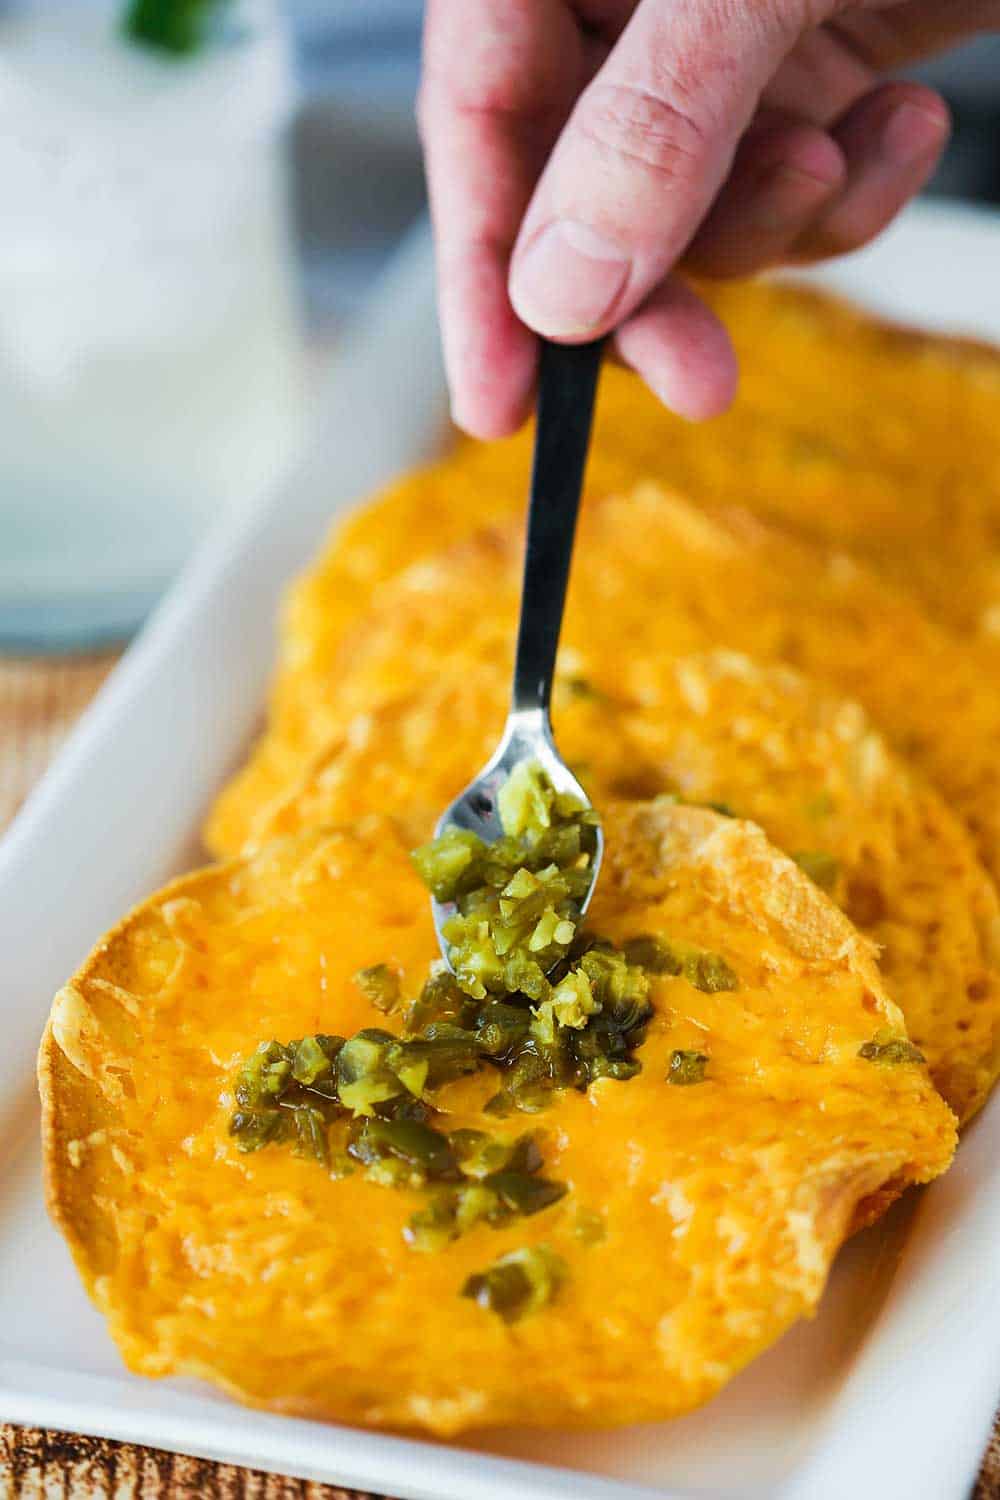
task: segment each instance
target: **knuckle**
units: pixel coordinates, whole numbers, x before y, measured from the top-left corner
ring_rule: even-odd
[[[640,164],[658,175],[673,180],[688,180],[699,172],[708,150],[708,132],[689,111],[646,89],[633,85],[598,84],[592,87],[581,106],[577,124],[585,138],[603,149],[629,161]]]
[[[886,221],[836,215],[817,224],[797,245],[797,257],[807,262],[838,257],[862,248],[877,236]]]

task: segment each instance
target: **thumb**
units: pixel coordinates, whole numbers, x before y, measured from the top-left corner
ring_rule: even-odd
[[[728,173],[738,141],[754,114],[761,92],[820,7],[801,0],[642,0],[604,65],[579,98],[535,189],[512,256],[509,292],[518,317],[538,332],[554,338],[590,338],[621,322],[663,278],[684,251]]]

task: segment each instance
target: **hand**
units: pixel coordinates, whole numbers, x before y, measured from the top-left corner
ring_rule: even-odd
[[[455,421],[475,436],[494,437],[515,430],[531,408],[539,333],[572,343],[614,329],[617,352],[680,414],[696,419],[723,411],[734,394],[738,374],[728,336],[713,315],[671,272],[678,262],[712,276],[740,275],[777,262],[811,260],[857,248],[878,234],[930,176],[948,137],[948,113],[938,94],[916,84],[880,81],[883,73],[968,35],[1000,26],[999,0],[643,0],[428,0],[419,110],[436,238],[441,323]]]

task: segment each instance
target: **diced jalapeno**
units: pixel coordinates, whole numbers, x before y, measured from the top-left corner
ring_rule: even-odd
[[[404,1240],[412,1249],[425,1253],[438,1253],[457,1237],[459,1233],[456,1218],[456,1201],[453,1194],[445,1192],[434,1195],[426,1206],[412,1214],[403,1231]]]
[[[681,975],[696,988],[707,993],[735,990],[739,987],[738,977],[724,958],[719,954],[671,942],[662,935],[643,934],[628,940],[622,948],[627,961],[647,973]]]
[[[339,1053],[337,1060],[337,1080],[339,1096],[345,1107],[357,1113],[371,1113],[375,1105],[401,1092],[404,1086],[396,1075],[386,1066],[386,1049],[397,1041],[392,1034],[373,1028],[366,1028],[347,1041]]]
[[[389,1015],[400,1006],[400,979],[398,974],[386,964],[380,963],[358,971],[354,976],[355,982],[359,988],[378,1010]]]
[[[435,1023],[428,1027],[422,1037],[407,1039],[393,1039],[386,1044],[368,1072],[359,1074],[360,1083],[371,1077],[384,1081],[391,1092],[383,1097],[390,1098],[404,1090],[418,1099],[428,1089],[434,1089],[463,1075],[475,1071],[479,1064],[480,1048],[476,1034],[445,1023]],[[345,1103],[350,1105],[356,1096],[349,1088]]]
[[[679,1049],[672,1052],[668,1065],[667,1082],[675,1085],[684,1086],[698,1084],[704,1081],[706,1068],[710,1058],[700,1051]]]
[[[292,1123],[286,1112],[277,1107],[238,1108],[230,1118],[229,1133],[236,1138],[240,1151],[252,1152],[268,1144],[288,1138]]]
[[[732,991],[739,989],[739,981],[735,972],[720,954],[704,951],[690,951],[684,955],[682,969],[683,977],[697,989],[705,993],[714,993]]]
[[[515,1214],[527,1216],[541,1211],[560,1200],[567,1191],[567,1185],[522,1172],[506,1171],[493,1174],[485,1180],[485,1185],[495,1192],[505,1207]]]
[[[481,1307],[498,1315],[506,1322],[513,1322],[540,1309],[551,1301],[566,1278],[567,1268],[563,1259],[544,1244],[518,1250],[501,1258],[485,1271],[468,1277],[461,1290],[462,1296],[472,1299]]]
[[[462,1174],[467,1177],[481,1180],[501,1171],[512,1171],[522,1173],[536,1173],[542,1165],[542,1156],[537,1141],[529,1134],[510,1141],[498,1140],[481,1131],[460,1130],[451,1133],[449,1138],[457,1157]]]
[[[521,994],[534,1001],[540,1001],[548,997],[551,987],[542,966],[537,957],[531,957],[526,954],[514,953],[506,959],[503,969],[503,978],[505,991],[512,994]]]
[[[505,835],[488,846],[466,831],[452,828],[413,854],[417,869],[437,899],[457,902],[458,912],[443,928],[458,987],[475,1000],[516,990],[538,1001],[546,997],[546,973],[565,957],[576,935],[580,903],[589,888],[597,818],[574,798],[557,793],[536,761],[518,765],[498,794],[498,810]]]
[[[522,834],[537,835],[552,824],[556,793],[538,762],[523,761],[515,767],[500,790],[498,797],[498,811],[505,833],[515,837]]]
[[[447,1020],[459,1025],[472,1024],[477,1010],[474,1001],[460,989],[453,974],[441,963],[439,968],[434,968],[424,985],[418,998],[410,1007],[406,1017],[406,1031],[411,1034],[419,1034],[428,1026],[437,1021]]]
[[[321,1044],[320,1039],[315,1036],[308,1036],[296,1042],[292,1066],[292,1075],[296,1082],[305,1085],[313,1085],[319,1078],[331,1076],[333,1069],[331,1057]]]
[[[863,1044],[858,1051],[859,1057],[883,1066],[893,1066],[907,1064],[920,1064],[926,1061],[922,1052],[908,1039],[884,1030],[877,1033],[873,1039]]]
[[[437,900],[447,902],[454,900],[464,889],[468,889],[474,881],[486,849],[483,840],[470,831],[450,826],[438,837],[413,851],[411,857],[417,872]]]
[[[481,1051],[492,1057],[500,1057],[509,1053],[523,1041],[531,1023],[531,1011],[496,1000],[483,1006],[476,1021],[476,1031]]]
[[[292,1079],[292,1064],[293,1050],[274,1041],[260,1043],[241,1069],[236,1081],[235,1095],[238,1104],[252,1107],[259,1104],[279,1101]]]
[[[670,945],[663,938],[648,934],[641,934],[627,940],[623,946],[623,953],[627,962],[651,974],[666,974],[675,975],[681,973],[681,960]]]
[[[504,835],[490,845],[458,829],[414,852],[415,865],[438,898],[456,903],[446,930],[455,971],[434,963],[417,999],[407,1008],[400,1033],[369,1026],[348,1039],[317,1034],[286,1043],[262,1042],[237,1073],[230,1131],[243,1152],[280,1141],[325,1164],[333,1177],[362,1166],[368,1179],[390,1187],[426,1190],[428,1196],[407,1224],[406,1240],[421,1251],[440,1247],[479,1224],[496,1226],[543,1211],[565,1196],[567,1185],[542,1176],[542,1151],[531,1133],[503,1141],[477,1129],[446,1132],[446,1117],[435,1104],[435,1091],[489,1064],[499,1070],[502,1084],[484,1110],[493,1117],[543,1110],[557,1089],[585,1089],[598,1080],[628,1081],[641,1070],[637,1055],[653,1012],[650,974],[680,975],[706,992],[736,988],[738,978],[721,955],[672,942],[663,935],[638,935],[623,948],[580,930],[580,904],[589,887],[598,821],[574,799],[557,793],[537,765],[521,769],[499,796]],[[354,975],[358,986],[386,1015],[401,1009],[399,975],[389,964],[373,964]],[[482,1274],[477,1298],[493,1299],[492,1286],[530,1283],[528,1301],[537,1293],[528,1271],[537,1252],[524,1251]],[[699,1052],[674,1052],[669,1081],[683,1085],[702,1081],[708,1058]],[[875,1039],[890,1061],[901,1046]]]
[[[329,1160],[327,1136],[327,1123],[321,1111],[307,1104],[300,1104],[290,1110],[294,1123],[296,1154],[314,1158],[325,1165]]]
[[[376,1117],[367,1120],[348,1147],[349,1154],[369,1166],[388,1157],[394,1157],[421,1175],[424,1180],[440,1180],[458,1176],[456,1157],[448,1138],[428,1125],[407,1119],[388,1120]]]

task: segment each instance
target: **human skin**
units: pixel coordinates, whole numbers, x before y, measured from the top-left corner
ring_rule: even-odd
[[[723,411],[736,392],[737,366],[725,329],[673,272],[677,265],[708,276],[743,275],[770,265],[810,261],[856,249],[876,236],[929,178],[949,137],[949,111],[934,90],[886,76],[907,63],[1000,25],[997,0],[543,0],[428,0],[419,106],[436,240],[441,324],[455,422],[475,436],[492,438],[514,431],[531,409],[539,335],[574,343],[614,331],[614,349],[674,411],[695,420]]]

